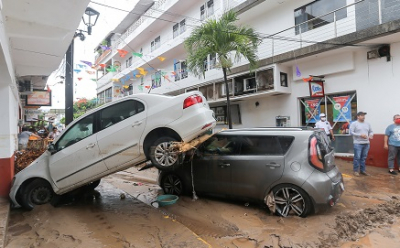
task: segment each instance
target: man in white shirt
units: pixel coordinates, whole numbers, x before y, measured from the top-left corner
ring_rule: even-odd
[[[319,115],[320,119],[317,123],[316,121],[315,129],[316,128],[324,129],[325,132],[329,138],[333,141],[335,140],[335,139],[332,128],[331,124],[327,121],[325,113],[322,113]]]

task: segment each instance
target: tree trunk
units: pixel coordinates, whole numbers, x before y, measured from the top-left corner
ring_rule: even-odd
[[[231,129],[232,129],[232,120],[231,116],[230,101],[230,95],[228,83],[227,77],[227,73],[226,68],[223,68],[224,79],[226,92],[227,102],[227,112],[228,128]]]

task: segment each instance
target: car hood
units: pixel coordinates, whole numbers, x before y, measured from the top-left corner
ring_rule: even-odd
[[[29,178],[34,177],[39,177],[46,178],[47,172],[47,166],[50,154],[50,152],[49,151],[45,151],[42,155],[35,160],[29,165],[24,169],[15,175],[16,179],[16,183],[18,183],[19,179],[23,181]]]

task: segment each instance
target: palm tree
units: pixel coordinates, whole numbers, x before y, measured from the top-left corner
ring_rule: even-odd
[[[222,68],[224,78],[227,100],[227,116],[229,129],[232,129],[232,122],[230,108],[230,96],[227,78],[227,71],[233,66],[232,57],[236,63],[242,58],[248,59],[250,66],[250,71],[257,67],[257,57],[256,52],[261,39],[259,35],[251,28],[238,26],[235,22],[238,20],[236,12],[228,11],[218,20],[211,19],[193,30],[190,36],[185,41],[185,46],[188,53],[187,64],[189,70],[195,75],[199,77],[202,75],[205,77],[205,73],[204,62],[209,54],[217,54],[217,63],[218,67]]]

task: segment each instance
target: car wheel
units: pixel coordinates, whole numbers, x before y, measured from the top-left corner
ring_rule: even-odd
[[[181,196],[184,192],[184,187],[182,181],[177,175],[173,174],[168,174],[162,178],[161,185],[162,189],[163,189],[165,194],[169,194]]]
[[[87,188],[85,189],[89,189],[93,190],[100,184],[101,180],[101,179],[94,181],[84,186],[85,187]]]
[[[177,164],[179,156],[178,155],[178,151],[172,144],[172,142],[176,141],[176,140],[170,137],[162,137],[155,141],[153,145],[150,149],[150,157],[151,161],[155,167],[161,170],[167,170],[172,169],[175,164]]]
[[[28,184],[22,191],[21,200],[21,204],[24,208],[28,210],[32,210],[34,207],[34,205],[42,205],[50,202],[54,193],[51,187],[47,181],[40,179],[35,179],[35,180]]]
[[[312,209],[312,202],[310,198],[306,192],[300,188],[296,186],[292,185],[279,185],[273,189],[273,198],[275,213],[279,216],[286,217],[290,215],[302,217],[306,217],[310,213]]]

